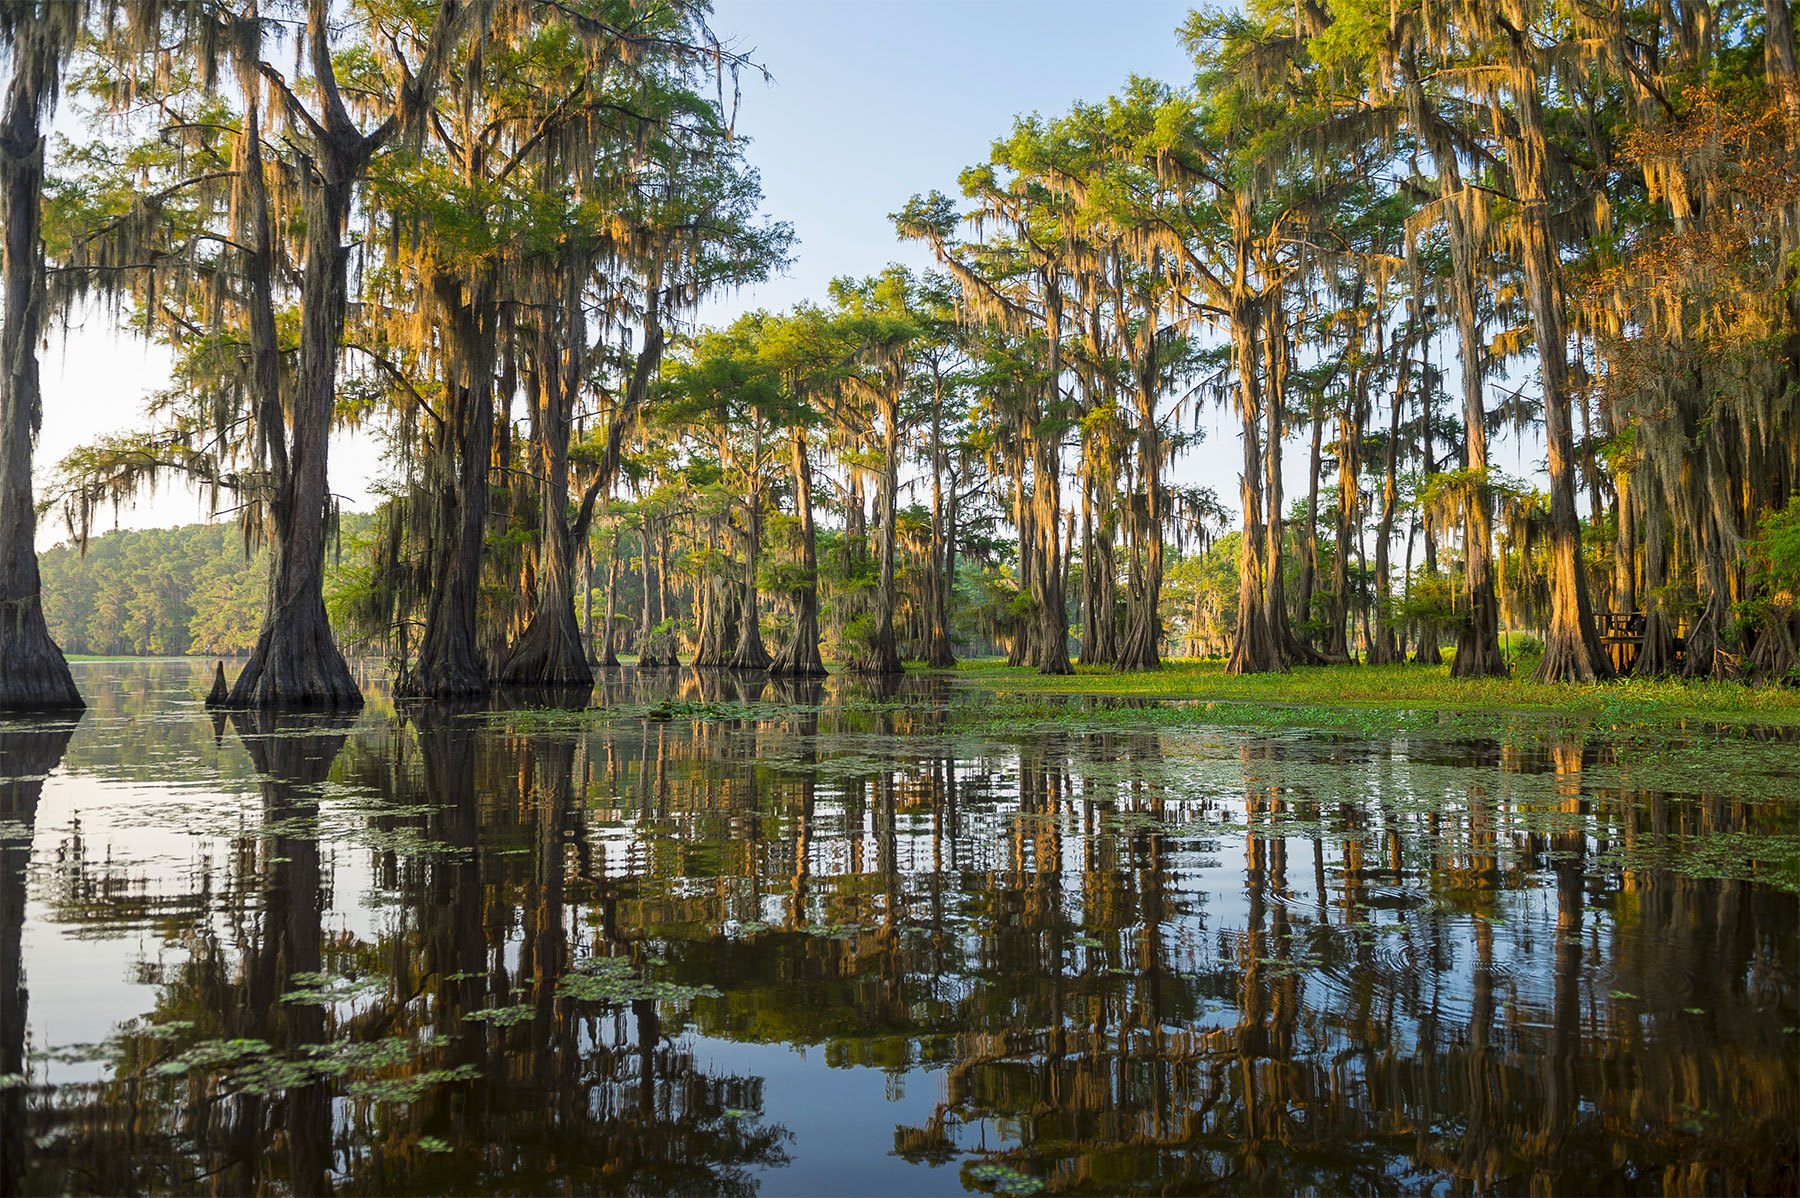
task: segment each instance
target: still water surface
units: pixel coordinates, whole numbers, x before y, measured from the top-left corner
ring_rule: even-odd
[[[1800,749],[1788,740],[1559,730],[1497,717],[1493,729],[1369,736],[1065,719],[1029,732],[982,720],[988,696],[930,676],[887,688],[613,674],[586,709],[394,707],[378,698],[356,719],[207,715],[202,662],[78,665],[90,710],[80,722],[0,724],[0,1192],[525,1192],[838,1194],[1208,1192],[1793,1192],[1800,1180]]]

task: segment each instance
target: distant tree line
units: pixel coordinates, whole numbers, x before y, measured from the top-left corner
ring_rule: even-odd
[[[246,656],[254,649],[261,622],[267,585],[268,547],[247,544],[237,525],[213,523],[162,529],[116,531],[92,538],[84,549],[71,544],[58,545],[40,555],[44,611],[50,633],[67,653],[88,656]],[[328,612],[354,589],[374,521],[368,514],[346,513],[325,565],[325,593]]]

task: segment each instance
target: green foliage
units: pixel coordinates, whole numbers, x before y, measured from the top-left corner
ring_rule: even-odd
[[[1403,597],[1389,605],[1388,623],[1396,629],[1414,623],[1437,632],[1450,627],[1459,619],[1455,607],[1455,593],[1450,580],[1444,577],[1421,575],[1413,580],[1407,592]]]
[[[1795,606],[1794,596],[1800,592],[1800,494],[1791,497],[1786,507],[1765,517],[1759,524],[1751,547],[1752,559],[1758,574],[1771,591],[1789,596],[1783,607]]]

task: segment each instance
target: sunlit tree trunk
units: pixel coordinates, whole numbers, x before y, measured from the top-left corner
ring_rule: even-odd
[[[1541,681],[1591,681],[1612,676],[1611,666],[1599,642],[1581,550],[1576,491],[1572,396],[1569,381],[1558,259],[1550,227],[1547,148],[1538,73],[1533,63],[1527,23],[1520,17],[1508,33],[1508,69],[1519,132],[1506,157],[1521,210],[1518,239],[1528,305],[1533,318],[1542,380],[1550,494],[1549,556],[1551,612],[1545,651],[1536,676]]]
[[[1285,672],[1288,666],[1276,640],[1267,609],[1266,575],[1272,567],[1268,560],[1263,513],[1262,454],[1260,427],[1264,400],[1257,374],[1256,329],[1252,305],[1240,302],[1230,322],[1238,389],[1243,465],[1240,483],[1243,525],[1239,569],[1239,603],[1233,644],[1226,668],[1227,673]]]
[[[1447,204],[1452,264],[1452,299],[1457,335],[1464,404],[1465,466],[1472,485],[1463,505],[1465,619],[1459,629],[1451,671],[1453,677],[1504,676],[1508,671],[1499,643],[1499,610],[1494,575],[1492,489],[1487,478],[1489,463],[1481,356],[1483,352],[1477,313],[1474,249],[1460,203],[1461,183],[1453,152],[1445,148],[1440,166],[1441,191],[1453,200]]]
[[[1164,468],[1164,441],[1156,421],[1156,372],[1140,366],[1135,387],[1138,427],[1137,469],[1142,495],[1129,497],[1127,510],[1131,515],[1132,551],[1126,608],[1126,621],[1115,665],[1117,671],[1159,669],[1162,634],[1160,599],[1164,574],[1164,534],[1167,501]],[[1154,345],[1154,326],[1149,337]]]

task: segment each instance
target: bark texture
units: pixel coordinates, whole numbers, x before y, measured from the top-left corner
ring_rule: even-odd
[[[427,595],[425,631],[416,663],[396,687],[401,694],[442,699],[478,697],[488,692],[488,670],[478,642],[478,608],[484,534],[488,504],[488,476],[494,421],[494,352],[498,315],[493,278],[484,278],[467,291],[456,278],[438,276],[434,287],[450,333],[446,421],[430,472],[433,481],[431,538],[432,586]]]
[[[84,706],[65,659],[48,632],[41,606],[41,588],[35,544],[37,524],[31,473],[33,451],[42,416],[37,352],[44,302],[40,222],[45,143],[41,126],[55,100],[62,56],[52,50],[16,45],[11,48],[11,68],[0,125],[0,221],[4,221],[0,329],[0,711],[75,709]],[[27,16],[26,21],[53,19]]]

